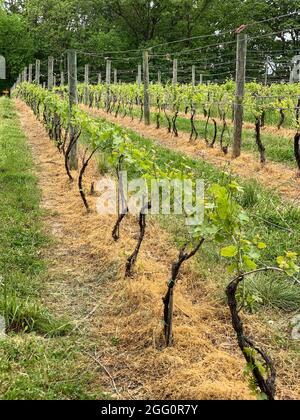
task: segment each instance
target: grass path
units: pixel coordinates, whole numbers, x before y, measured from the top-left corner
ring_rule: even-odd
[[[72,326],[69,322],[68,311],[55,312],[51,310],[45,297],[50,279],[45,256],[49,253],[53,246],[51,236],[45,231],[43,222],[44,212],[40,209],[41,192],[39,188],[35,165],[25,137],[21,130],[12,102],[6,98],[0,98],[0,185],[1,189],[0,212],[1,225],[0,234],[0,271],[1,279],[0,310],[5,317],[8,336],[0,341],[0,399],[89,399],[95,396],[89,386],[90,376],[83,360],[78,351],[78,337],[71,333]]]
[[[284,164],[290,168],[296,168],[296,163],[294,153],[294,137],[297,129],[281,128],[279,131],[275,122],[275,126],[267,125],[261,129],[261,140],[266,149],[266,157],[267,161],[275,162]],[[243,128],[243,139],[242,137],[243,150],[247,152],[251,152],[257,161],[259,161],[259,155],[257,146],[255,140],[255,124],[250,122],[245,121]],[[190,118],[190,114],[179,113],[177,128],[182,132],[190,133],[191,127]],[[195,125],[199,134],[199,138],[204,138],[205,134],[206,119],[203,115],[198,113],[195,119]],[[228,130],[223,137],[225,146],[229,138],[229,145],[231,145],[234,133],[232,120],[231,122],[230,117],[227,121]],[[217,133],[216,148],[219,148],[219,141],[223,123],[218,117],[214,117],[217,123]],[[208,125],[208,141],[211,142],[214,135],[214,125],[212,119],[210,119]],[[151,115],[152,124],[156,123],[155,111]],[[167,127],[167,123],[165,118],[162,118],[162,126]]]

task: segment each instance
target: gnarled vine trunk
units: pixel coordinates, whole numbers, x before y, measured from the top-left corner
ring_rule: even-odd
[[[172,128],[172,124],[170,118],[167,113],[166,106],[163,107],[164,111],[164,114],[168,123],[168,133],[171,133]]]
[[[255,135],[256,141],[256,142],[260,156],[260,161],[262,165],[264,165],[266,161],[265,152],[265,148],[262,142],[261,137],[261,123],[260,118],[257,118],[256,120],[255,127],[256,137]]]
[[[211,110],[209,108],[209,111],[207,112],[206,119],[207,117],[206,121],[204,135],[205,140],[208,145],[208,126],[211,114]]]
[[[298,167],[298,175],[300,178],[300,133],[298,132],[297,132],[294,139],[294,151],[295,157]]]
[[[279,131],[283,125],[285,121],[285,117],[284,110],[282,109],[280,109],[280,118],[279,123],[277,128],[278,128]]]
[[[161,110],[161,107],[159,99],[157,101],[157,106],[156,121],[156,129],[159,129],[160,127]]]
[[[177,261],[172,264],[171,273],[171,278],[168,284],[168,289],[166,294],[163,299],[164,307],[164,333],[166,346],[168,347],[172,346],[173,340],[173,317],[174,295],[174,290],[180,271],[182,264],[192,258],[199,250],[204,243],[205,239],[201,239],[198,245],[189,253],[185,252],[187,245],[184,246],[180,251],[179,256]]]
[[[65,168],[68,176],[71,181],[73,181],[73,179],[72,175],[70,171],[69,158],[73,147],[76,143],[80,136],[81,132],[79,129],[76,133],[76,129],[75,129],[73,134],[70,137],[70,139],[68,147],[65,154]]]
[[[177,109],[174,116],[173,115],[172,122],[172,131],[176,138],[177,136],[178,138],[178,133],[177,126],[176,124],[179,112],[179,110]]]
[[[100,148],[100,146],[93,150],[93,151],[87,159],[84,158],[83,161],[83,165],[80,171],[78,179],[78,184],[79,192],[87,212],[91,211],[90,210],[89,206],[83,186],[83,178],[89,164],[89,163],[94,155]]]
[[[149,202],[144,206],[143,206],[140,212],[139,219],[139,224],[140,232],[137,244],[134,251],[131,255],[127,260],[126,266],[125,277],[129,277],[132,276],[132,270],[135,264],[138,257],[143,240],[145,236],[146,228],[146,216],[145,211],[151,209],[151,202]]]
[[[228,153],[228,151],[229,145],[224,146],[224,136],[226,131],[228,131],[228,126],[226,120],[226,115],[227,114],[223,113],[222,118],[223,123],[222,130],[220,137],[220,145],[221,149],[226,156]]]
[[[217,137],[217,133],[218,129],[217,128],[217,124],[216,119],[213,118],[212,120],[214,124],[214,134],[213,139],[209,146],[211,148],[213,148],[215,144]]]
[[[191,119],[190,117],[191,124],[191,128],[190,141],[197,140],[198,138],[198,132],[195,125],[195,121],[196,109],[193,107],[192,106],[191,113]]]
[[[244,280],[244,276],[240,275],[229,284],[226,291],[228,302],[231,314],[232,324],[237,336],[238,343],[241,350],[248,365],[251,369],[257,385],[261,391],[263,393],[267,396],[268,400],[275,400],[276,387],[275,383],[276,379],[276,371],[273,363],[270,357],[262,350],[256,347],[252,341],[245,335],[243,323],[239,315],[238,303],[237,301],[236,294],[239,286]],[[257,353],[262,358],[265,364],[267,377],[265,378],[260,368],[259,363],[256,357]]]

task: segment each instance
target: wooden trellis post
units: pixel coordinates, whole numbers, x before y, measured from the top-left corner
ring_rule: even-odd
[[[28,73],[28,82],[31,83],[32,83],[33,66],[32,64],[31,64],[29,64]]]
[[[89,66],[87,63],[85,66],[84,84],[84,103],[85,105],[89,105]]]
[[[138,65],[138,71],[137,82],[139,86],[141,85],[142,81],[142,66],[140,65]]]
[[[69,116],[70,120],[69,129],[70,138],[72,139],[75,133],[75,128],[72,124],[71,120],[74,104],[75,106],[78,104],[77,87],[77,56],[76,51],[72,50],[68,50],[68,75],[69,97]],[[70,160],[69,162],[71,170],[78,170],[78,159],[77,152],[78,146],[76,141],[73,147],[70,154]]]
[[[196,84],[196,67],[194,64],[192,67],[192,86],[195,86]]]
[[[53,89],[54,81],[54,61],[53,57],[49,57],[48,60],[48,85],[47,83],[48,90],[52,90]]]
[[[173,85],[176,85],[178,81],[178,61],[179,60],[175,59],[173,61],[173,79],[172,81]]]
[[[35,84],[39,86],[40,84],[40,60],[36,60],[35,67]]]
[[[111,62],[112,61],[108,60],[106,62],[106,108],[108,111],[110,104],[110,93],[111,75]]]
[[[5,80],[6,78],[6,60],[4,56],[0,55],[0,80]]]
[[[145,125],[150,125],[150,106],[149,85],[149,54],[147,50],[146,49],[143,53],[143,73],[144,93],[144,119]]]
[[[161,71],[158,71],[158,84],[161,84],[161,79],[162,81],[161,76]]]
[[[265,78],[264,85],[267,86],[268,84],[268,78],[269,66],[269,62],[268,57],[265,63]]]
[[[246,67],[247,43],[247,35],[242,32],[237,34],[237,48],[236,71],[236,90],[234,110],[234,132],[233,153],[232,157],[235,158],[239,157],[241,153],[242,139],[243,118],[244,108],[243,104],[244,100],[245,85]]]
[[[109,85],[111,84],[111,61],[109,60],[107,60],[106,65],[106,84]]]

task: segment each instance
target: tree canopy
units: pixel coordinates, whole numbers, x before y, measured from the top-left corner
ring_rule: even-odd
[[[166,43],[171,43],[156,48],[154,52],[162,55],[177,52],[191,51],[188,56],[188,63],[201,57],[209,63],[213,53],[215,61],[220,50],[219,46],[205,50],[204,46],[211,45],[214,41],[225,43],[218,61],[224,64],[224,71],[228,69],[224,56],[232,51],[232,45],[225,44],[235,39],[233,30],[244,24],[249,24],[247,31],[250,35],[275,33],[271,36],[258,38],[251,43],[252,51],[266,51],[265,57],[259,56],[262,60],[270,56],[274,60],[279,51],[288,60],[299,51],[299,15],[270,20],[275,17],[290,14],[300,9],[300,0],[140,0],[4,0],[0,1],[0,54],[6,56],[8,75],[8,85],[12,84],[23,67],[37,58],[45,61],[50,55],[63,62],[63,54],[70,48],[92,53],[91,57],[104,56],[111,51],[120,51],[140,49]],[[200,37],[212,34],[218,35],[216,39]],[[172,42],[179,39],[186,39],[178,44]],[[283,29],[291,29],[287,34],[282,32]],[[258,25],[253,22],[266,21]],[[115,63],[120,67],[122,63]]]

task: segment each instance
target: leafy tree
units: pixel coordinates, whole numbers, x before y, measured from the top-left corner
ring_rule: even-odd
[[[28,27],[26,20],[21,16],[17,14],[10,14],[5,11],[3,7],[0,6],[0,55],[4,56],[6,60],[7,74],[7,80],[0,80],[0,91],[12,85],[16,79],[21,70],[32,61],[34,54],[34,45]]]
[[[4,0],[3,2],[5,9],[12,13],[22,13],[24,10],[24,8],[26,0]]]
[[[1,17],[7,21],[1,25],[1,33],[0,45],[9,46],[20,71],[31,56],[39,57],[43,62],[50,54],[60,61],[64,57],[63,53],[70,48],[75,48],[81,51],[93,52],[95,56],[79,56],[79,66],[88,61],[103,71],[104,63],[103,52],[139,49],[169,42],[170,44],[155,49],[156,53],[165,54],[170,53],[170,60],[152,60],[153,70],[169,71],[172,52],[187,52],[187,56],[181,56],[182,60],[187,60],[191,63],[202,61],[201,67],[204,73],[215,74],[218,81],[227,77],[218,74],[221,67],[223,74],[234,74],[234,52],[233,45],[226,42],[235,40],[234,29],[243,24],[249,25],[246,32],[256,38],[249,40],[249,59],[247,67],[248,76],[253,77],[263,76],[265,71],[264,61],[270,56],[271,63],[281,62],[272,78],[287,78],[289,73],[288,63],[299,47],[299,14],[281,19],[269,20],[278,16],[299,11],[300,0],[202,0],[43,0],[2,0]],[[132,69],[133,63],[126,63],[123,55],[115,60],[114,66],[125,71]],[[198,36],[215,34],[217,37],[200,38]],[[33,45],[28,56],[28,39]],[[191,38],[179,43],[171,43],[175,40]],[[269,33],[274,34],[262,38],[258,35]],[[290,28],[286,35],[281,31]],[[204,48],[199,55],[198,47]],[[137,53],[137,62],[142,59]],[[256,21],[265,21],[259,25]],[[213,48],[209,44],[216,44]]]

